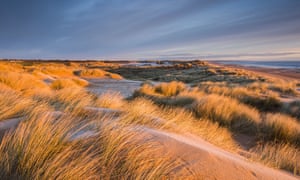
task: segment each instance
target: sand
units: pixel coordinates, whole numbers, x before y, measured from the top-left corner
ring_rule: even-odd
[[[220,66],[229,67],[238,69],[242,69],[257,73],[261,74],[262,75],[267,76],[271,78],[278,78],[286,80],[300,80],[300,69],[282,68],[271,68],[246,66],[228,64],[223,64],[214,62],[210,64],[214,64]]]
[[[281,180],[298,179],[292,176],[287,173],[282,171],[269,168],[257,163],[251,162],[240,156],[239,155],[227,152],[207,142],[200,138],[190,135],[185,136],[173,133],[157,130],[146,128],[145,131],[155,136],[157,141],[158,141],[163,145],[165,149],[165,153],[170,154],[175,157],[179,157],[183,162],[186,162],[185,168],[188,168],[191,172],[195,172],[197,176],[201,177],[204,179],[228,179],[232,180],[249,179],[260,179]],[[183,174],[180,176],[189,176],[189,174]]]
[[[88,88],[88,90],[95,94],[100,95],[107,92],[118,92],[124,97],[128,97],[132,95],[135,90],[139,88],[142,82],[140,81],[124,80],[126,79],[119,80],[111,79],[89,78],[91,79],[86,79],[90,84]]]

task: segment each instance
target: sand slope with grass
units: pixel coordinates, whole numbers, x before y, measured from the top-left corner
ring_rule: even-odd
[[[171,62],[166,66],[120,66],[116,64],[95,62],[50,62],[21,62],[0,62],[0,179],[131,179],[297,179],[300,172],[299,159],[300,129],[298,93],[295,89],[297,82],[280,82],[243,71],[218,67],[197,61],[191,62]],[[282,102],[281,96],[287,96],[293,100],[289,102]],[[129,79],[122,78],[127,70],[135,70],[127,75]],[[174,81],[174,77],[184,81]],[[113,74],[121,71],[121,75]]]

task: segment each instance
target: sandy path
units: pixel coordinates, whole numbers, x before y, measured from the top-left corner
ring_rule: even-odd
[[[1,120],[0,123],[0,140],[1,140],[6,131],[7,131],[17,126],[23,119],[24,118],[11,118],[13,119]]]
[[[13,127],[17,125],[18,125],[18,123],[23,119],[21,118],[11,118],[13,119],[9,119],[1,121],[0,122],[0,132],[3,131],[4,131]]]
[[[90,85],[87,89],[92,92],[99,95],[106,92],[110,91],[115,92],[120,92],[121,95],[125,97],[128,97],[132,95],[135,90],[139,88],[142,82],[141,81],[123,80],[107,79],[103,79],[97,78],[99,79],[87,79],[85,80],[89,81]]]

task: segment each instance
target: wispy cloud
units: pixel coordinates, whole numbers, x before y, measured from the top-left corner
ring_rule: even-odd
[[[300,54],[260,54],[254,52],[270,52],[298,47],[300,40],[300,1],[296,0],[283,1],[279,0],[262,1],[218,0],[211,1],[199,0],[156,0],[152,1],[144,0],[112,0],[108,1],[100,0],[46,0],[42,1],[36,0],[21,1],[13,0],[2,0],[0,8],[0,57],[49,58],[112,58],[116,57],[131,58],[171,57],[169,53],[161,54],[166,49],[176,49],[171,55],[183,58],[205,56],[212,58],[238,58],[242,57],[261,58],[288,57],[296,58]],[[31,53],[32,49],[40,49]]]

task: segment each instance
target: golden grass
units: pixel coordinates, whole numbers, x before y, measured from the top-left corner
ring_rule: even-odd
[[[94,106],[98,107],[107,108],[116,109],[121,108],[124,104],[125,103],[123,99],[123,98],[120,93],[116,92],[108,92],[101,94],[97,99]]]
[[[178,94],[182,91],[186,89],[186,87],[184,83],[175,81],[173,81],[169,83],[162,83],[156,86],[155,87],[155,92],[162,94],[166,96],[173,96]]]
[[[78,121],[73,116],[64,115],[58,118],[50,114],[41,113],[37,113],[19,125],[17,129],[6,134],[0,143],[0,178],[17,179],[95,179],[118,179],[122,178],[131,179],[153,179],[170,178],[174,172],[185,171],[187,169],[180,169],[182,162],[166,155],[161,151],[160,144],[153,141],[149,135],[143,134],[143,129],[124,126],[105,116],[96,116],[92,117],[91,121],[96,121],[95,127],[97,132],[94,137],[81,139],[69,140],[81,129],[75,128],[82,123],[82,120]],[[190,171],[184,174],[192,175]],[[84,121],[88,122],[90,120],[86,119]]]
[[[181,82],[174,81],[167,83],[161,83],[156,85],[150,84],[152,83],[145,81],[140,88],[136,91],[135,92],[137,96],[140,95],[145,95],[158,96],[160,97],[165,96],[169,97],[171,96],[175,96],[182,92],[187,90],[187,88],[185,84]]]
[[[274,167],[287,170],[295,174],[296,175],[300,175],[300,152],[299,148],[296,148],[295,146],[287,144],[281,144],[267,143],[269,144],[259,145],[251,150],[251,152],[255,153],[257,155],[253,157],[256,161],[258,159],[264,163]]]
[[[234,98],[246,104],[250,105],[259,109],[259,110],[266,111],[278,111],[281,107],[282,109],[282,104],[279,99],[278,97],[278,93],[275,92],[267,89],[269,85],[269,83],[259,83],[257,82],[248,84],[243,86],[235,84],[230,84],[222,82],[223,83],[205,82],[198,84],[199,90],[204,91],[209,94],[213,93],[216,94],[227,96]]]
[[[7,89],[0,88],[0,121],[3,120],[15,117],[21,116],[29,112],[33,105],[32,101],[29,99],[21,96],[21,94],[15,91]]]
[[[49,64],[47,65],[42,65],[36,66],[39,71],[46,74],[56,77],[69,77],[75,75],[73,74],[74,68],[66,67],[65,65],[61,64]]]
[[[51,88],[55,90],[59,90],[65,88],[69,88],[84,87],[89,85],[89,83],[85,80],[78,78],[67,78],[69,79],[64,78],[62,79],[57,79],[52,82],[50,86]]]
[[[31,75],[26,73],[12,72],[0,72],[0,83],[2,83],[12,88],[13,89],[21,91],[38,88],[40,89],[44,88],[48,88],[46,84],[35,77]]]
[[[279,114],[274,115],[261,113],[257,110],[263,111],[284,110],[284,112],[292,112],[290,107],[294,106],[294,112],[293,116],[296,116],[297,102],[290,103],[285,109],[281,109],[281,103],[278,97],[279,94],[274,91],[269,89],[270,83],[252,83],[240,86],[223,82],[205,82],[194,88],[185,89],[174,96],[169,96],[155,92],[155,86],[148,83],[143,84],[140,89],[135,92],[135,97],[142,96],[149,99],[152,99],[155,103],[172,107],[180,107],[188,110],[192,109],[200,120],[196,120],[193,124],[193,129],[188,130],[193,133],[195,128],[199,126],[205,127],[205,123],[209,123],[208,131],[203,131],[207,135],[199,135],[203,138],[224,148],[226,144],[234,145],[235,142],[228,130],[249,135],[255,140],[265,143],[271,142],[278,146],[282,143],[290,143],[298,146],[300,137],[298,128],[299,124],[296,119],[287,115]],[[281,159],[278,155],[283,153],[281,150],[274,151],[272,156],[277,156],[279,164],[294,158],[295,152],[299,153],[296,147],[293,155],[290,153],[285,153],[286,157]],[[218,144],[217,137],[217,133],[224,131],[221,136],[228,137],[223,143]],[[293,168],[282,166],[277,167],[290,171],[294,171],[295,165],[293,163]],[[215,132],[211,121],[216,122]],[[268,163],[274,157],[268,157]],[[258,155],[260,151],[252,151]],[[194,119],[194,117],[184,118],[187,119]],[[179,127],[188,127],[180,124]],[[183,122],[187,123],[190,122],[186,120]],[[245,102],[251,106],[245,105]],[[251,107],[252,106],[257,107],[258,109]],[[223,126],[221,129],[219,123]],[[213,140],[208,139],[211,136]],[[258,160],[263,157],[257,157]],[[289,147],[293,145],[286,145]]]
[[[107,73],[106,71],[99,69],[84,69],[86,70],[82,70],[77,73],[82,77],[105,77]]]
[[[256,83],[240,86],[227,83],[204,83],[197,88],[189,88],[182,82],[173,82],[154,85],[146,83],[137,91],[136,96],[143,95],[147,98],[138,98],[131,100],[124,100],[120,94],[108,92],[99,96],[92,94],[84,89],[88,82],[78,77],[102,77],[119,79],[121,76],[98,69],[88,69],[93,63],[88,65],[78,64],[33,64],[4,63],[0,62],[0,120],[22,116],[26,119],[16,129],[9,132],[0,140],[0,179],[146,179],[164,179],[179,178],[176,174],[190,174],[189,179],[198,177],[177,158],[166,155],[160,143],[150,135],[145,132],[145,128],[152,128],[184,134],[190,134],[198,136],[212,143],[228,150],[235,151],[240,149],[231,132],[241,132],[256,136],[257,132],[273,144],[263,144],[252,149],[253,153],[262,156],[254,157],[274,166],[299,173],[299,124],[295,118],[281,114],[269,114],[261,121],[259,110],[267,104],[259,104],[258,110],[244,104],[247,98],[251,101],[261,95],[266,97],[263,101],[267,102],[267,97],[276,97],[281,93],[290,93],[288,89],[294,86],[280,85],[279,90],[267,83]],[[118,110],[121,113],[113,114],[87,111],[85,107],[98,107]],[[246,72],[232,72],[232,70],[216,70],[211,67],[206,72],[217,76],[221,71],[228,75],[243,74]],[[74,135],[87,128],[93,132],[91,137],[74,138]],[[290,103],[285,112],[297,117],[297,103]],[[47,74],[55,78],[51,80],[49,85],[42,81],[48,78]],[[187,65],[179,68],[190,69],[194,66]],[[53,110],[61,111],[60,115],[54,114]],[[292,105],[296,110],[292,111]],[[291,144],[281,144],[287,142]]]
[[[22,65],[20,65],[16,63],[8,62],[0,61],[0,71],[5,71],[5,72],[9,71],[13,71],[22,72],[23,70]]]
[[[125,117],[127,124],[141,124],[156,128],[157,129],[162,129],[174,131],[180,133],[184,133],[188,132],[197,135],[210,142],[214,144],[224,148],[228,150],[234,151],[238,149],[237,145],[233,139],[231,133],[225,128],[221,127],[216,123],[214,123],[207,119],[195,119],[191,113],[185,110],[178,108],[162,108],[156,105],[155,105],[153,101],[142,98],[138,98],[122,106],[122,110],[126,112]]]
[[[78,179],[95,177],[97,173],[96,169],[97,161],[91,157],[93,153],[88,153],[88,149],[85,149],[80,145],[68,142],[68,134],[66,134],[75,124],[71,121],[63,118],[56,122],[49,114],[31,118],[19,125],[17,129],[5,135],[0,144],[0,170],[1,168],[0,175],[1,179],[5,178],[8,179],[46,179],[51,178],[60,179],[73,178]]]
[[[79,111],[79,112],[84,108],[93,104],[94,100],[93,101],[93,96],[86,91],[85,89],[79,88],[65,88],[54,93],[52,97],[50,97],[50,103],[52,103],[58,110],[69,111]]]
[[[141,95],[153,95],[157,94],[155,93],[153,85],[146,83],[144,83],[139,89],[135,91],[135,94],[136,96]]]
[[[124,78],[121,76],[121,75],[113,73],[109,73],[107,76],[113,79],[119,79],[119,80]]]
[[[300,123],[295,119],[287,115],[276,113],[278,114],[269,114],[271,113],[267,114],[265,118],[264,125],[266,129],[269,132],[265,133],[265,134],[276,140],[282,140],[286,142],[294,143],[300,145]]]
[[[107,78],[118,79],[122,79],[122,76],[118,75],[119,74],[112,73],[99,69],[82,69],[84,70],[76,71],[75,74],[76,74],[80,76],[80,77],[93,78]]]
[[[228,126],[238,131],[244,132],[248,132],[252,133],[256,131],[257,127],[261,120],[258,111],[245,105],[238,102],[237,100],[222,96],[214,95],[208,95],[200,99],[192,105],[192,108],[199,117],[204,117]]]
[[[85,87],[89,85],[89,82],[83,79],[79,78],[72,78],[73,81],[78,85],[82,87]]]
[[[144,133],[143,130],[138,127],[131,127],[130,130],[124,126],[120,124],[116,125],[112,123],[103,125],[100,130],[101,134],[99,139],[102,150],[101,155],[101,161],[100,167],[102,167],[103,171],[107,173],[106,178],[111,179],[118,179],[122,178],[129,179],[155,179],[168,178],[172,177],[171,174],[175,169],[180,167],[181,163],[165,154],[162,154],[159,143],[152,141],[150,136]]]
[[[281,93],[288,94],[296,95],[297,93],[296,89],[297,87],[297,81],[291,81],[287,82],[283,80],[278,80],[277,78],[275,82],[274,80],[273,82],[268,88],[272,90],[277,91]]]
[[[51,84],[51,88],[55,90],[59,90],[65,88],[75,88],[79,86],[72,80],[70,79],[56,79],[58,80],[54,80]]]

